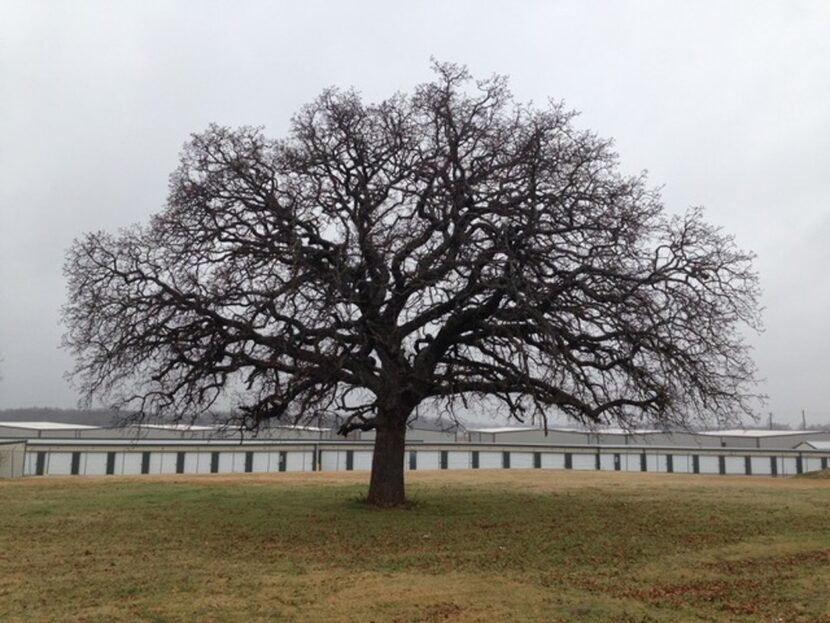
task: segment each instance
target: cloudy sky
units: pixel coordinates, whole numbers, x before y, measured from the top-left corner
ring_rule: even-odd
[[[766,332],[752,340],[776,421],[797,423],[803,407],[810,422],[830,422],[830,328],[830,4],[824,1],[554,2],[509,1],[332,2],[120,2],[0,0],[0,358],[0,408],[31,406],[73,407],[77,397],[62,375],[72,362],[60,348],[59,310],[64,298],[62,259],[73,238],[86,230],[110,230],[144,220],[164,204],[167,178],[188,135],[210,123],[264,125],[272,136],[284,134],[291,114],[329,85],[355,86],[371,101],[430,79],[430,57],[467,64],[475,75],[509,74],[517,99],[544,102],[551,96],[582,112],[577,124],[614,138],[626,172],[648,169],[651,183],[662,186],[667,207],[674,211],[704,204],[708,219],[733,233],[741,246],[756,251],[764,292]]]

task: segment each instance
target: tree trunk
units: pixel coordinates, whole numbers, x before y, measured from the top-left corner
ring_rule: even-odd
[[[380,417],[378,419],[374,448],[372,469],[367,503],[381,507],[388,507],[399,506],[405,503],[404,472],[406,417]]]

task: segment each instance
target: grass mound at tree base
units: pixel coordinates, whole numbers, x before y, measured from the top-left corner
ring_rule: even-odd
[[[796,478],[803,479],[812,479],[819,480],[826,479],[830,480],[830,469],[826,469],[822,470],[808,472],[794,477]]]

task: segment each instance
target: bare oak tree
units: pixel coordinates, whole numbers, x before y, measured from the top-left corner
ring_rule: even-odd
[[[436,80],[376,105],[364,104],[355,92],[330,89],[296,115],[287,140],[270,140],[258,129],[213,127],[189,141],[171,178],[168,205],[148,223],[113,234],[92,233],[75,242],[67,257],[66,343],[77,359],[74,376],[86,396],[176,419],[204,413],[233,388],[244,425],[334,410],[343,417],[340,432],[376,430],[369,502],[382,506],[404,502],[404,445],[407,422],[419,405],[438,402],[444,406],[482,396],[498,401],[516,418],[544,417],[554,409],[586,423],[653,421],[684,424],[696,419],[722,419],[749,409],[754,372],[741,327],[759,328],[758,285],[750,254],[736,248],[731,238],[703,221],[699,209],[671,217],[641,176],[621,176],[609,142],[572,126],[572,114],[554,102],[543,109],[515,104],[503,77],[473,82],[464,67],[436,63]]]

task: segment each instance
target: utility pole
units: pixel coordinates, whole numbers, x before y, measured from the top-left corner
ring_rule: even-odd
[[[773,414],[770,410],[769,415],[769,430],[772,430],[773,428]]]
[[[802,430],[806,430],[807,429],[805,408],[804,410],[803,407],[801,411],[802,415]]]

